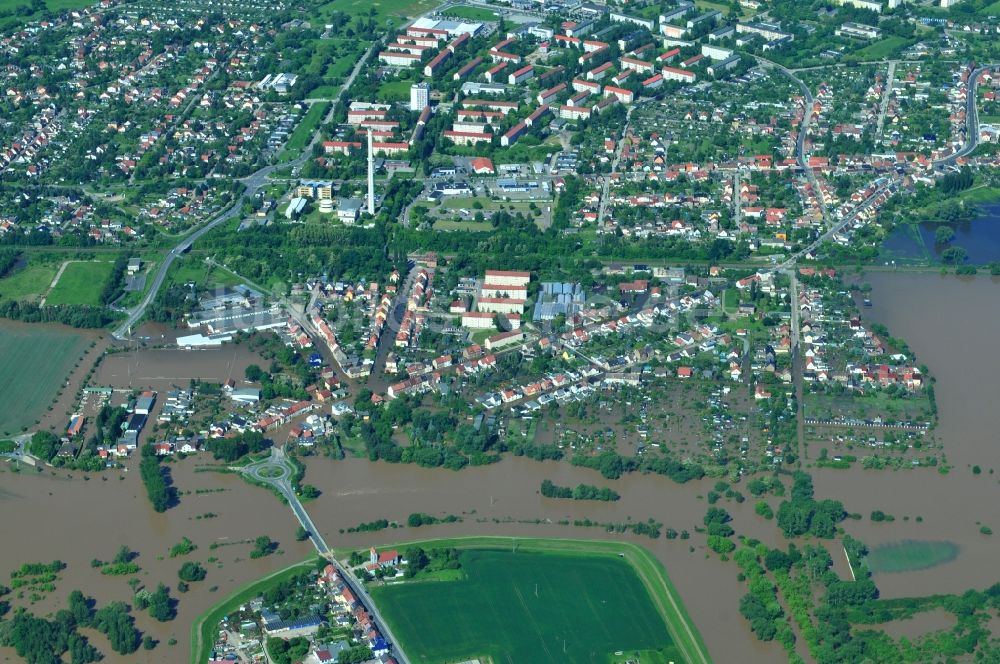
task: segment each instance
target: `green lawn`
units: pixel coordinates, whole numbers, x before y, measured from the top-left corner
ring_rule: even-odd
[[[396,18],[413,17],[426,12],[440,4],[439,0],[372,0],[368,2],[358,2],[354,0],[330,0],[319,7],[319,14],[324,17],[328,17],[334,12],[340,12],[353,16],[367,16],[370,9],[374,9],[378,18]],[[399,20],[392,23],[398,24]],[[385,21],[377,21],[381,24]]]
[[[377,99],[382,102],[387,102],[409,100],[410,88],[413,82],[408,80],[393,80],[381,84],[376,93]]]
[[[0,299],[36,299],[46,292],[58,269],[58,264],[37,264],[27,266],[0,280]]]
[[[48,10],[57,13],[67,10],[83,8],[95,4],[95,0],[47,0],[43,3]],[[23,16],[15,15],[0,19],[0,30],[7,31],[18,25],[40,18],[41,11]],[[30,2],[26,0],[0,0],[0,12],[23,6],[31,6]]]
[[[302,149],[307,146],[318,126],[326,114],[330,106],[330,102],[318,102],[311,105],[309,109],[291,134],[286,144],[282,157],[287,155],[289,159],[294,159]]]
[[[664,618],[635,568],[611,552],[590,549],[591,543],[575,543],[577,547],[564,549],[532,545],[532,541],[517,540],[517,550],[493,548],[466,549],[461,556],[464,580],[384,586],[373,589],[371,594],[414,662],[441,663],[488,655],[495,662],[610,662],[615,651],[654,650],[669,660],[682,660],[681,651],[670,636]],[[454,543],[464,549],[462,539]]]
[[[867,557],[867,563],[873,573],[890,573],[923,570],[950,562],[958,556],[959,547],[951,541],[928,541],[904,540],[899,542],[878,546],[872,549]]]
[[[45,411],[86,345],[86,338],[76,334],[43,326],[28,326],[0,326],[0,435],[10,435],[20,433],[22,427],[30,427]]]
[[[726,312],[733,315],[738,309],[739,305],[739,292],[734,289],[726,289],[723,294],[723,306]]]
[[[448,9],[442,13],[446,16],[454,17],[473,21],[494,21],[498,18],[496,12],[477,7],[461,6],[455,6]]]
[[[982,16],[1000,16],[1000,0],[994,3],[983,8],[979,13]]]
[[[879,60],[887,58],[903,48],[909,45],[910,41],[898,36],[892,35],[860,49],[853,54],[859,58],[865,60]]]
[[[55,286],[46,297],[46,304],[52,305],[63,304],[81,304],[98,305],[100,294],[113,269],[113,262],[74,262],[67,265]]]
[[[230,273],[206,263],[195,255],[183,257],[172,264],[167,280],[168,284],[183,284],[193,282],[201,288],[213,288],[219,286],[231,286],[241,283],[239,279]]]
[[[457,221],[441,219],[435,222],[433,226],[434,230],[445,231],[487,232],[492,230],[492,225],[487,222],[465,221]]]
[[[309,93],[310,98],[321,99],[332,99],[339,92],[340,86],[324,85],[316,88]]]

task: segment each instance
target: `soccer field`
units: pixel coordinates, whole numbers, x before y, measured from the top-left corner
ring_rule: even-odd
[[[374,599],[413,662],[436,664],[487,656],[495,663],[610,662],[615,651],[655,650],[659,661],[683,661],[668,632],[667,627],[634,569],[624,560],[615,556],[524,552],[484,549],[463,551],[461,558],[464,580],[391,585],[372,589]]]
[[[0,327],[0,435],[7,436],[20,433],[22,427],[29,427],[44,413],[87,342],[83,336],[42,327],[17,326],[13,327]]]

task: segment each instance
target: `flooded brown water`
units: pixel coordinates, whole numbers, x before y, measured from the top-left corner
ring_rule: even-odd
[[[910,619],[890,621],[877,626],[892,637],[897,639],[905,637],[912,640],[929,632],[943,630],[952,628],[956,622],[956,616],[939,608],[917,614]]]
[[[867,317],[887,325],[893,334],[906,340],[920,363],[927,364],[936,380],[935,389],[940,421],[936,435],[944,444],[944,452],[952,469],[946,476],[931,468],[892,472],[818,470],[813,472],[818,496],[842,498],[848,510],[864,514],[864,520],[844,522],[849,532],[872,546],[905,539],[951,540],[961,548],[957,559],[945,565],[916,572],[876,575],[876,581],[884,597],[960,592],[970,588],[985,588],[1000,579],[995,563],[1000,556],[1000,536],[979,534],[981,523],[1000,533],[1000,521],[995,505],[1000,493],[1000,410],[997,406],[995,343],[1000,326],[1000,282],[987,276],[964,278],[934,274],[873,273],[864,278],[873,285],[873,307],[862,312]],[[877,508],[897,517],[893,523],[872,523],[867,516]],[[982,473],[974,476],[970,467],[980,465]]]
[[[262,362],[259,356],[244,345],[228,344],[219,348],[200,350],[166,349],[144,349],[119,352],[106,357],[93,378],[94,385],[136,389],[147,388],[164,391],[177,387],[187,387],[192,378],[216,382],[221,382],[231,378],[239,382],[244,379],[244,370],[248,365]]]
[[[105,577],[89,565],[92,559],[110,560],[123,544],[140,553],[136,561],[142,568],[138,579],[153,590],[160,581],[171,587],[171,596],[180,599],[176,620],[159,624],[144,613],[136,613],[137,627],[162,642],[154,651],[120,657],[108,648],[102,636],[94,641],[106,656],[105,662],[175,663],[189,660],[190,628],[195,618],[238,587],[273,570],[284,567],[310,554],[310,545],[293,540],[296,526],[286,507],[265,490],[249,486],[236,476],[194,472],[193,459],[170,465],[175,483],[183,493],[179,505],[165,514],[157,514],[150,507],[133,458],[129,473],[106,472],[85,482],[77,472],[72,480],[65,471],[13,473],[0,466],[0,531],[5,533],[0,551],[0,579],[25,562],[48,562],[57,558],[68,564],[54,593],[30,608],[42,616],[64,607],[67,594],[76,588],[96,598],[100,604],[132,598],[127,577]],[[264,534],[279,542],[284,554],[251,561],[248,557],[253,544],[222,546],[212,552],[209,545],[255,538]],[[201,562],[209,572],[205,582],[193,583],[188,594],[176,593],[179,565],[189,559]],[[189,557],[169,559],[168,549],[186,536],[199,547]],[[18,660],[10,650],[0,649],[0,659]],[[195,495],[197,489],[226,489]],[[216,518],[196,519],[208,512],[218,514]],[[206,561],[215,555],[223,567]],[[167,646],[168,639],[176,638],[177,646]],[[209,592],[210,586],[218,586],[217,592]],[[26,603],[13,599],[15,607]]]
[[[678,485],[660,476],[632,476],[609,482],[595,472],[560,463],[511,458],[492,466],[453,471],[347,460],[309,459],[306,480],[324,492],[307,507],[331,546],[364,546],[436,537],[483,534],[628,539],[648,548],[663,562],[717,662],[780,662],[786,659],[779,647],[757,643],[737,609],[744,590],[733,565],[706,553],[694,531],[708,507],[703,499],[713,481]],[[964,280],[936,275],[873,274],[865,278],[873,284],[874,307],[863,314],[888,325],[897,336],[903,337],[935,376],[940,425],[937,431],[953,469],[945,476],[932,469],[891,472],[813,470],[818,496],[842,498],[848,510],[865,514],[864,520],[844,522],[849,532],[873,546],[904,539],[953,540],[961,549],[956,561],[925,571],[876,576],[883,597],[949,592],[985,587],[999,579],[994,565],[1000,554],[1000,536],[980,535],[979,522],[1000,532],[995,507],[1000,477],[1000,410],[994,406],[996,362],[991,359],[1000,301],[1000,285],[987,278]],[[25,562],[59,557],[70,564],[56,593],[34,608],[45,613],[61,606],[70,590],[78,588],[104,602],[131,596],[126,579],[107,579],[89,567],[91,558],[111,558],[121,543],[140,551],[141,579],[147,586],[162,581],[175,587],[180,560],[156,560],[185,535],[200,547],[191,558],[204,562],[217,555],[224,567],[208,565],[209,578],[181,597],[179,619],[163,625],[139,615],[139,626],[163,642],[153,653],[142,653],[142,661],[175,662],[187,659],[189,626],[196,616],[240,585],[311,553],[308,545],[292,540],[296,525],[288,509],[267,492],[245,484],[236,477],[194,472],[194,459],[172,465],[175,483],[182,492],[225,487],[223,492],[183,495],[180,506],[161,516],[150,510],[137,474],[85,481],[60,477],[0,474],[0,526],[9,536],[0,550],[0,574]],[[210,380],[239,379],[246,365],[258,360],[245,347],[229,346],[217,351],[158,350],[107,357],[94,383],[161,389],[186,384],[191,375]],[[606,521],[644,520],[651,517],[669,527],[692,532],[691,541],[610,535],[600,529],[559,525],[559,519]],[[623,495],[616,504],[542,499],[537,490],[546,477],[563,486],[582,482],[610,486]],[[343,536],[339,531],[378,518],[402,521],[414,511],[465,516],[462,523],[414,529],[404,528]],[[726,503],[738,532],[773,544],[783,541],[774,525],[753,514],[753,500],[742,504]],[[279,541],[288,553],[258,561],[248,561],[249,544],[209,550],[211,542],[251,539],[264,533]],[[876,508],[896,516],[895,522],[874,524],[866,516]],[[921,630],[924,624],[913,621],[899,627],[902,635]],[[195,519],[207,511],[218,514],[217,519]],[[984,472],[973,476],[970,465],[979,464]],[[164,645],[171,636],[179,641],[173,649]],[[108,656],[107,662],[135,660]]]
[[[634,476],[615,481],[605,480],[596,472],[557,462],[541,463],[522,458],[510,458],[492,466],[465,469],[460,472],[350,460],[308,459],[307,480],[325,493],[308,507],[317,527],[326,532],[330,546],[363,546],[439,536],[490,535],[592,539],[626,539],[646,547],[663,563],[708,646],[714,662],[779,662],[785,659],[780,648],[756,641],[738,612],[738,599],[746,592],[732,563],[722,563],[697,542],[704,539],[693,530],[700,525],[708,505],[696,496],[707,493],[713,482],[680,485],[656,475]],[[558,525],[559,520],[589,519],[602,522],[643,521],[651,517],[679,531],[685,529],[692,533],[692,540],[671,540],[609,534],[602,529]],[[620,501],[612,503],[547,499],[538,494],[543,478],[563,486],[582,482],[610,486],[623,495]],[[376,533],[340,534],[337,530],[380,518],[405,522],[407,514],[418,511],[438,516],[453,514],[465,517],[463,523],[431,527],[390,529]],[[726,503],[739,532],[770,541],[780,536],[775,527],[753,513],[751,500],[742,504]],[[545,523],[517,523],[542,519]]]

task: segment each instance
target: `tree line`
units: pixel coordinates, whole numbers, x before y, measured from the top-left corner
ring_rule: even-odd
[[[103,307],[87,305],[53,305],[43,307],[34,302],[15,300],[0,301],[0,317],[30,323],[59,323],[78,328],[85,329],[103,328],[118,319],[119,315]]]
[[[599,487],[582,483],[574,487],[566,487],[557,485],[548,479],[544,479],[541,484],[540,493],[546,497],[579,500],[616,501],[620,499],[620,494],[607,487]]]
[[[146,488],[148,497],[155,511],[162,513],[177,503],[177,493],[175,488],[171,486],[169,479],[169,470],[162,466],[154,448],[151,444],[147,443],[142,448],[142,458],[140,464],[140,476]]]

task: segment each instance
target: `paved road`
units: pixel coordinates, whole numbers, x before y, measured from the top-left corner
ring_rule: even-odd
[[[776,68],[798,85],[804,98],[805,108],[796,143],[796,161],[802,169],[808,171],[805,150],[805,142],[812,117],[813,111],[814,99],[808,86],[790,70],[778,63],[758,56],[754,56],[758,63],[765,68]]]
[[[884,123],[894,83],[895,72],[898,61],[890,61],[888,69],[887,77],[881,100],[876,132],[876,144],[880,144],[883,137]]]
[[[936,161],[934,165],[944,167],[952,165],[960,158],[968,156],[979,146],[979,128],[978,109],[976,92],[977,92],[979,76],[985,71],[1000,68],[1000,64],[989,64],[980,66],[973,70],[968,81],[966,105],[966,138],[964,146],[952,155]]]
[[[198,229],[179,242],[164,258],[146,294],[138,305],[129,310],[127,318],[113,333],[114,337],[121,340],[128,336],[132,327],[142,319],[148,307],[156,297],[174,261],[203,236],[220,225],[238,216],[241,212],[243,202],[254,195],[268,182],[268,178],[275,170],[289,168],[295,169],[305,163],[311,157],[313,144],[320,138],[318,130],[297,159],[289,162],[267,166],[240,180],[244,187],[244,191],[231,205]],[[328,121],[337,103],[347,92],[375,48],[374,44],[359,60],[334,99],[329,112],[324,122]]]
[[[284,453],[284,448],[272,447],[270,458],[240,470],[256,481],[272,486],[285,498],[301,526],[310,533],[310,538],[320,555],[329,560],[335,567],[344,581],[360,600],[371,616],[378,630],[389,643],[394,657],[402,664],[410,664],[410,661],[399,646],[399,641],[395,638],[377,607],[363,585],[350,570],[342,566],[337,560],[295,493],[290,480],[294,470]]]
[[[626,117],[621,135],[615,145],[615,152],[612,164],[611,171],[603,176],[603,185],[600,203],[598,213],[597,224],[599,229],[603,228],[604,222],[604,218],[606,214],[608,205],[608,199],[612,174],[617,174],[625,141],[628,136],[629,125],[632,113],[637,105],[630,105],[626,113]]]

